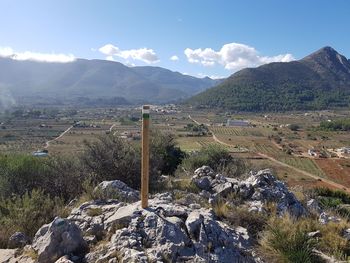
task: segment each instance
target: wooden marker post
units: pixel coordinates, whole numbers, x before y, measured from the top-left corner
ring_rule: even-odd
[[[144,105],[142,109],[142,148],[141,179],[141,204],[142,208],[147,208],[148,206],[149,181],[149,140],[150,110],[150,106]]]

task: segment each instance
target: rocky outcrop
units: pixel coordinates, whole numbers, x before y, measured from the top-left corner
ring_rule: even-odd
[[[296,217],[303,216],[307,211],[297,199],[293,193],[289,191],[284,183],[276,179],[268,169],[259,171],[257,173],[251,172],[247,179],[239,181],[235,179],[226,177],[220,174],[215,175],[213,171],[210,167],[204,166],[195,170],[195,174],[192,179],[196,186],[202,190],[201,194],[203,197],[207,197],[210,203],[214,203],[218,197],[226,197],[229,193],[234,193],[248,204],[250,211],[254,211],[263,212],[263,204],[267,202],[277,202],[277,212],[280,214],[287,212]]]
[[[244,180],[238,180],[214,173],[210,167],[205,166],[196,170],[192,179],[196,186],[202,190],[199,194],[189,193],[177,190],[172,193],[155,194],[149,201],[149,206],[146,210],[141,208],[139,199],[139,192],[118,181],[103,182],[95,189],[96,193],[105,191],[104,198],[84,203],[73,209],[67,219],[56,218],[52,223],[43,226],[37,233],[30,248],[37,254],[38,262],[68,262],[101,262],[221,262],[226,263],[245,262],[263,262],[255,254],[253,242],[246,229],[242,227],[229,225],[217,218],[212,209],[208,207],[208,201],[214,203],[220,198],[234,197],[251,212],[266,212],[264,207],[267,202],[275,202],[277,206],[277,212],[281,214],[288,212],[296,217],[303,215],[306,210],[284,184],[273,176],[269,170],[263,170],[256,173],[252,173]],[[16,234],[13,239],[19,241],[17,246],[22,246],[20,234]],[[88,245],[94,249],[87,251]],[[107,199],[115,196],[118,199]],[[8,256],[13,260],[13,256]]]
[[[140,196],[140,192],[131,188],[123,182],[119,180],[115,180],[113,181],[104,181],[99,184],[94,190],[94,193],[101,195],[105,199],[117,199],[126,202],[135,202],[139,200]]]
[[[85,256],[86,262],[97,262],[103,258],[109,261],[116,257],[121,262],[160,262],[164,261],[175,262],[216,262],[254,262],[254,258],[251,255],[252,244],[249,236],[244,228],[235,229],[230,227],[224,223],[216,220],[215,216],[211,210],[202,208],[198,209],[192,209],[187,206],[176,204],[175,205],[170,194],[166,195],[162,194],[149,199],[149,209],[142,209],[139,202],[120,207],[116,212],[115,216],[111,217],[105,222],[106,230],[114,232],[109,242],[105,247],[90,253]]]
[[[15,232],[9,239],[8,246],[11,248],[21,248],[30,243],[30,238],[23,233],[21,232]]]
[[[84,253],[87,249],[87,245],[82,236],[81,230],[73,223],[67,219],[57,218],[49,224],[43,226],[39,229],[34,238],[33,242],[32,247],[37,254],[39,263],[47,263],[54,262],[61,257],[65,255],[74,254],[78,255]]]

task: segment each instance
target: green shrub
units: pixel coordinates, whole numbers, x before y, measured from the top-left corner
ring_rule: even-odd
[[[313,227],[312,222],[302,219],[297,221],[287,215],[281,218],[276,218],[274,217],[270,219],[260,241],[262,252],[268,262],[304,263],[320,262],[313,254],[312,250],[316,247],[316,242],[307,235],[308,232],[314,230]]]
[[[339,200],[343,203],[346,204],[350,204],[350,195],[340,190],[334,190],[327,188],[317,188],[314,190],[314,194],[318,196],[333,198]]]
[[[18,195],[22,195],[28,191],[30,191],[35,188],[42,188],[45,180],[45,178],[48,174],[48,168],[44,165],[44,161],[41,159],[26,155],[0,155],[0,197],[4,198],[12,195],[13,194]]]
[[[6,198],[12,195],[17,195],[21,196],[27,192],[36,189],[42,189],[47,195],[61,197],[67,202],[82,193],[82,182],[85,176],[81,163],[76,158],[70,157],[61,157],[47,158],[43,159],[27,155],[12,154],[14,155],[0,155],[0,197]]]
[[[184,159],[182,166],[188,172],[192,173],[198,168],[204,165],[208,165],[209,166],[216,171],[223,173],[228,176],[238,176],[242,174],[245,170],[245,165],[242,160],[233,158],[230,154],[224,147],[217,145],[211,145],[204,147],[196,154],[191,155]]]
[[[95,142],[85,142],[86,147],[86,151],[81,157],[82,162],[86,167],[91,176],[93,183],[97,183],[106,180],[121,180],[133,188],[140,189],[141,157],[141,150],[140,145],[136,145],[128,142],[123,139],[109,135],[100,136]],[[172,174],[181,162],[185,154],[176,146],[174,138],[172,135],[155,132],[151,134],[150,143],[150,187],[156,186],[158,179],[161,174]]]
[[[59,198],[50,198],[50,196],[45,194],[42,190],[34,190],[29,193],[27,192],[22,196],[16,195],[9,198],[0,200],[0,233],[2,234],[0,240],[0,246],[5,248],[9,236],[18,231],[22,232],[31,237],[33,237],[39,228],[43,225],[52,221],[57,216],[67,216],[69,211],[65,210],[63,201]]]

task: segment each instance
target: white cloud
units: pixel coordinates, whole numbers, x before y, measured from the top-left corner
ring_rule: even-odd
[[[294,60],[294,57],[290,54],[283,54],[270,57],[268,56],[261,56],[256,49],[247,45],[242,44],[238,43],[230,43],[222,46],[220,50],[216,51],[210,48],[201,49],[203,48],[193,49],[187,48],[183,51],[190,63],[196,63],[200,64],[204,66],[213,66],[218,64],[223,65],[226,69],[234,71],[247,67],[255,67],[266,63],[277,62],[286,62]]]
[[[106,55],[111,56],[115,56],[120,57],[126,60],[131,59],[135,60],[139,60],[149,64],[159,62],[159,60],[156,54],[153,49],[143,48],[138,49],[122,50],[115,46],[111,44],[108,44],[98,49],[100,52]]]
[[[179,59],[179,57],[175,55],[174,55],[170,57],[170,60],[174,61],[178,61]]]
[[[5,57],[10,58],[16,60],[22,60],[20,61],[27,60],[43,62],[54,62],[63,63],[72,62],[76,60],[75,56],[71,54],[67,54],[45,53],[40,53],[28,51],[21,52],[17,52],[12,49],[13,48],[7,47],[0,47],[0,57]]]

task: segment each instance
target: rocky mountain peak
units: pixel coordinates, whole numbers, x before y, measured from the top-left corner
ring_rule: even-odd
[[[345,56],[342,55],[330,46],[326,46],[311,54],[301,60],[302,62],[306,63],[319,73],[324,74],[328,71],[330,71],[335,74],[341,74],[343,78],[350,79],[350,63]],[[343,74],[349,75],[347,76]]]

